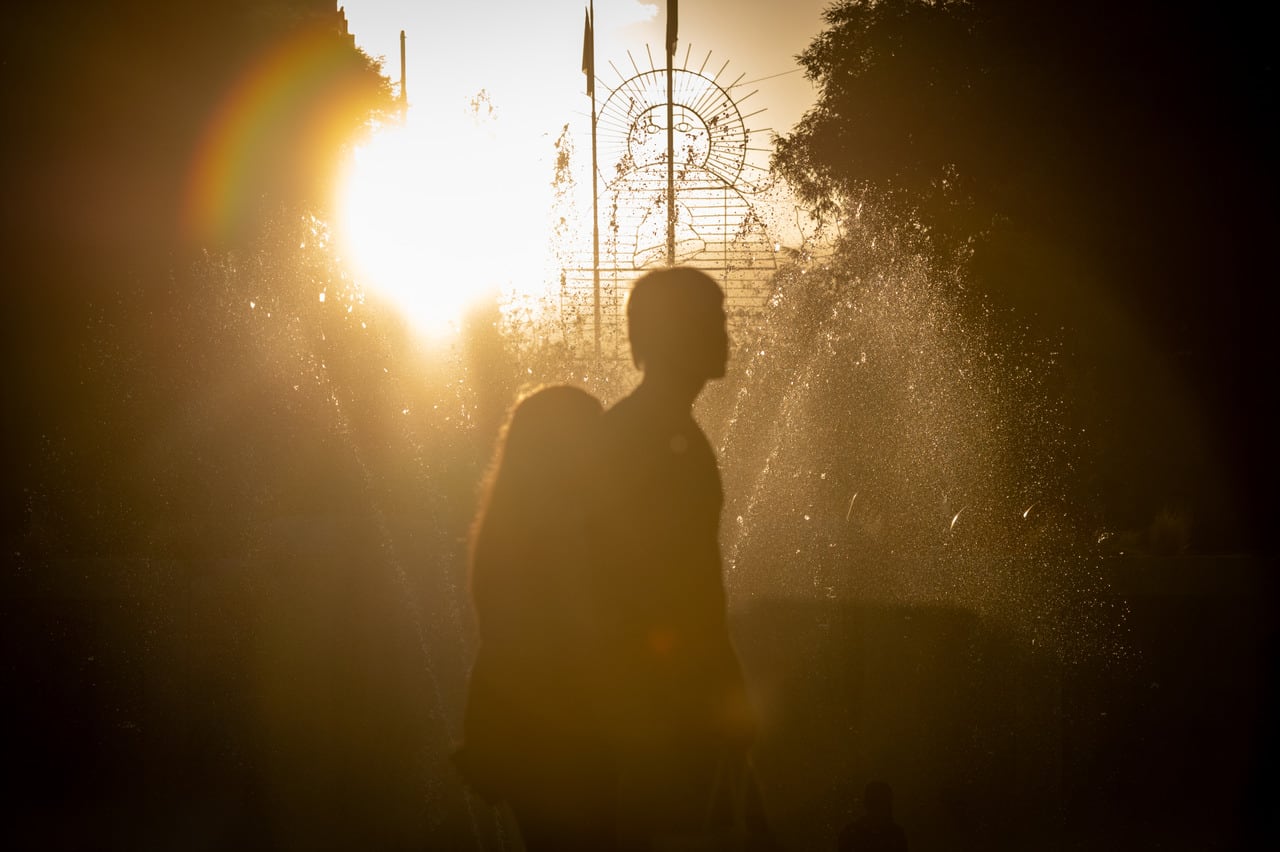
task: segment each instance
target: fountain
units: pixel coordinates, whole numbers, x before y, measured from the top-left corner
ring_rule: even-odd
[[[335,257],[324,222],[304,218],[279,221],[256,252],[211,254],[175,274],[185,298],[133,330],[143,340],[165,332],[180,357],[126,367],[94,348],[116,338],[105,332],[84,344],[103,381],[177,392],[164,421],[146,428],[128,481],[160,502],[144,513],[124,507],[117,544],[96,549],[125,557],[95,567],[97,587],[132,601],[128,617],[106,619],[100,629],[125,655],[111,664],[159,687],[104,709],[99,724],[145,730],[152,778],[140,807],[151,840],[181,838],[206,822],[215,837],[394,847],[427,838],[436,846],[503,848],[504,821],[463,789],[447,760],[458,734],[473,635],[465,578],[466,538],[476,491],[503,413],[521,387],[549,381],[574,381],[612,402],[637,376],[624,359],[593,363],[568,344],[556,310],[518,299],[473,314],[452,339],[420,338],[389,304],[359,286]],[[730,376],[706,391],[698,414],[719,453],[727,497],[721,538],[735,630],[764,721],[758,761],[781,833],[800,849],[830,837],[868,772],[899,772],[903,819],[955,831],[955,807],[989,815],[975,801],[1010,795],[1007,741],[1012,733],[1022,773],[1061,772],[1063,757],[1043,731],[1061,721],[1060,671],[1082,660],[1124,657],[1123,609],[1114,609],[1087,541],[1084,515],[1064,498],[1077,454],[1045,386],[1054,365],[1000,344],[955,305],[964,281],[904,248],[893,233],[869,226],[846,235],[840,253],[795,257],[776,275],[767,309],[737,326]],[[1027,833],[1053,832],[1057,787],[1023,796]],[[69,573],[84,570],[81,560],[53,560]],[[36,542],[27,559],[51,558]],[[142,304],[121,310],[147,318]]]
[[[1266,777],[1275,649],[1271,562],[1204,550],[1205,508],[1220,532],[1243,529],[1267,553],[1270,461],[1266,51],[1242,36],[1240,10],[1213,17],[1057,5],[1018,30],[1019,4],[995,4],[992,67],[982,78],[1002,95],[1028,98],[1022,124],[922,110],[925,126],[981,131],[958,147],[949,132],[915,136],[995,164],[1009,153],[1031,215],[998,239],[980,259],[1020,316],[983,302],[959,267],[919,252],[916,225],[885,226],[872,205],[843,221],[838,239],[776,237],[785,216],[737,185],[750,112],[736,115],[734,78],[684,50],[678,89],[716,108],[667,116],[665,70],[650,63],[628,80],[646,103],[632,128],[630,99],[610,105],[615,143],[631,164],[606,185],[602,257],[617,273],[604,282],[605,330],[582,296],[595,286],[583,236],[586,156],[568,132],[556,144],[560,279],[526,273],[543,207],[516,208],[548,175],[528,166],[532,146],[503,147],[483,90],[463,112],[477,134],[439,124],[410,196],[453,197],[428,212],[443,249],[421,241],[415,207],[397,217],[411,227],[393,235],[434,267],[403,282],[419,296],[426,287],[458,295],[475,258],[503,255],[505,275],[547,290],[490,299],[447,331],[427,336],[362,277],[325,222],[293,212],[265,213],[312,164],[282,135],[272,93],[318,92],[327,63],[242,62],[276,24],[247,4],[204,4],[194,27],[188,9],[98,10],[68,30],[63,8],[30,6],[6,87],[8,112],[24,118],[8,140],[11,428],[2,580],[10,846],[34,848],[513,849],[507,821],[464,789],[448,759],[459,733],[474,628],[466,582],[467,538],[479,485],[506,409],[521,390],[547,382],[575,382],[608,403],[636,380],[619,322],[626,288],[662,236],[664,136],[680,141],[686,186],[675,256],[739,272],[729,376],[706,389],[697,412],[720,458],[727,501],[720,531],[732,627],[762,722],[756,757],[768,809],[786,849],[828,848],[873,778],[892,783],[899,817],[918,848],[1197,848],[1248,846],[1253,827],[1273,827]],[[509,42],[445,37],[490,72],[555,55],[531,28]],[[235,249],[192,255],[182,225],[212,234],[230,227]],[[1145,532],[1111,535],[1102,518],[1142,530],[1156,499],[1170,499]],[[648,207],[613,215],[613,202],[635,189]],[[323,135],[298,118],[308,151]],[[505,252],[513,233],[535,236],[528,246]],[[481,178],[496,189],[460,202]],[[920,9],[970,10],[971,4],[916,4]],[[352,72],[382,85],[361,59]],[[532,3],[516,22],[546,18]]]
[[[776,277],[768,309],[753,325],[738,324],[731,375],[706,391],[698,412],[720,455],[727,496],[722,541],[736,633],[766,722],[759,755],[764,778],[793,779],[773,790],[782,830],[801,848],[828,835],[868,771],[900,772],[904,802],[942,795],[951,805],[904,807],[916,824],[952,826],[955,808],[975,809],[974,797],[1009,798],[1005,748],[1011,731],[1026,774],[1063,774],[1063,758],[1044,731],[1062,723],[1062,667],[1125,659],[1124,607],[1109,595],[1083,510],[1066,497],[1079,450],[1053,412],[1063,403],[1046,392],[1054,364],[1006,346],[957,306],[964,282],[869,225],[824,259],[797,258]],[[461,789],[445,761],[457,728],[472,640],[464,575],[465,537],[475,489],[503,410],[521,387],[557,380],[583,384],[608,402],[622,395],[636,376],[625,361],[581,361],[564,339],[555,310],[525,310],[525,299],[476,315],[453,343],[422,343],[384,306],[327,266],[318,243],[248,280],[219,265],[206,270],[240,325],[277,390],[325,437],[312,470],[335,470],[336,482],[307,480],[302,493],[276,498],[254,558],[272,582],[271,600],[309,598],[317,621],[299,638],[299,624],[261,616],[288,652],[271,660],[256,693],[276,696],[268,742],[292,739],[283,721],[319,702],[326,686],[303,698],[287,677],[332,620],[353,625],[325,638],[316,673],[329,685],[356,678],[367,656],[340,666],[332,642],[356,640],[384,657],[386,681],[371,684],[364,703],[330,720],[323,738],[360,745],[348,756],[359,773],[399,765],[383,784],[422,796],[399,804],[402,820],[424,807],[438,837],[497,845],[503,823]],[[418,746],[406,752],[371,751],[348,728],[370,711]],[[1022,799],[1026,837],[1055,829],[1058,787],[1050,785]],[[348,516],[299,517],[281,504],[316,494],[348,494]],[[331,791],[296,790],[288,775],[277,780],[312,814]],[[261,282],[291,277],[297,290],[268,287]],[[795,778],[821,770],[825,784],[801,783]],[[319,739],[298,745],[297,756],[319,747]],[[935,704],[904,713],[902,701]],[[852,738],[840,749],[820,737]]]

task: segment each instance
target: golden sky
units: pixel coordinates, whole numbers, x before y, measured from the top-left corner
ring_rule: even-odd
[[[385,59],[384,70],[394,83],[400,81],[399,32],[406,31],[409,120],[403,132],[391,134],[361,154],[340,231],[349,235],[346,250],[369,282],[393,293],[425,322],[455,316],[464,302],[485,288],[531,290],[543,284],[555,262],[547,256],[556,140],[567,123],[572,136],[580,185],[589,188],[590,109],[581,62],[585,3],[580,0],[499,0],[487,3],[427,3],[420,0],[350,0],[345,6],[351,32],[365,52]],[[768,146],[771,130],[786,132],[813,101],[814,89],[799,71],[794,58],[821,29],[821,11],[828,0],[686,0],[681,4],[677,64],[699,68],[710,50],[707,77],[729,64],[718,79],[736,98],[751,97],[742,112],[766,111],[747,120],[754,146]],[[622,79],[610,67],[610,60],[627,77],[633,73],[628,51],[642,70],[650,68],[647,44],[656,66],[662,67],[667,3],[644,3],[637,0],[596,0],[595,17],[598,107]],[[426,276],[460,283],[421,285]],[[589,189],[580,202],[589,210]]]
[[[514,123],[557,128],[575,115],[587,114],[580,63],[584,1],[578,0],[497,0],[487,3],[425,3],[420,0],[345,0],[346,14],[358,44],[372,55],[386,57],[386,73],[395,81],[399,76],[399,31],[407,31],[408,91],[414,108],[451,111],[481,89],[488,90],[501,115]],[[813,88],[797,70],[794,58],[821,28],[821,12],[829,0],[684,0],[680,9],[680,54],[690,45],[696,58],[711,50],[717,67],[728,59],[733,78],[745,72],[744,81],[762,78],[756,98],[768,106],[765,123],[780,131],[789,128],[813,100]],[[640,60],[647,42],[659,64],[666,16],[666,2],[644,3],[637,0],[597,0],[596,5],[597,64],[605,85],[617,82],[607,70],[610,58],[625,71],[627,49]]]

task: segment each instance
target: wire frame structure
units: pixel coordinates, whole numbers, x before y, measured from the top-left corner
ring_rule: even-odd
[[[744,114],[742,105],[755,91],[736,99],[729,92],[739,87],[743,74],[730,82],[725,74],[729,62],[709,71],[711,53],[694,66],[689,63],[690,47],[680,66],[673,69],[671,89],[675,188],[675,263],[701,268],[721,283],[731,324],[749,319],[765,309],[770,279],[777,268],[777,245],[752,200],[770,186],[770,174],[762,164],[768,149],[751,145],[754,131],[746,123],[764,108]],[[648,69],[641,68],[628,52],[633,73],[627,76],[609,62],[620,82],[606,96],[597,118],[600,195],[600,317],[604,356],[626,358],[624,305],[631,285],[645,271],[667,265],[668,189],[667,68],[654,65],[650,50]],[[584,343],[596,335],[592,268],[589,256],[562,274],[562,311],[567,324]]]

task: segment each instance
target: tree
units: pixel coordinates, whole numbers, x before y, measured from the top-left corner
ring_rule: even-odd
[[[96,5],[53,0],[19,9],[9,18],[11,37],[6,56],[6,80],[0,103],[15,125],[4,138],[0,164],[5,180],[5,227],[18,245],[33,239],[79,248],[109,249],[133,258],[140,252],[165,254],[174,237],[188,183],[204,147],[214,144],[236,109],[261,105],[245,126],[252,138],[238,150],[237,168],[248,193],[268,206],[322,206],[338,153],[372,121],[391,111],[390,83],[344,32],[336,5],[298,0],[206,0],[177,4],[140,0]],[[239,233],[225,235],[239,240],[254,230],[247,218]]]
[[[798,58],[808,77],[819,86],[819,100],[791,133],[777,138],[773,164],[806,202],[825,214],[846,213],[871,193],[883,208],[898,210],[905,218],[926,210],[937,203],[961,197],[953,183],[965,153],[954,145],[953,135],[939,132],[972,108],[972,80],[980,75],[975,47],[967,35],[971,6],[956,2],[927,3],[899,0],[865,2],[845,0],[830,7],[824,14],[828,26]]]
[[[818,101],[792,132],[779,138],[773,163],[808,202],[831,211],[872,194],[877,203],[934,230],[943,241],[963,241],[1009,219],[1023,225],[1049,219],[1087,230],[1085,220],[1120,204],[1130,213],[1173,184],[1217,179],[1237,161],[1247,172],[1265,161],[1270,137],[1261,100],[1272,97],[1265,84],[1270,74],[1258,31],[1240,10],[1183,9],[1152,3],[1113,4],[1095,0],[1064,4],[1031,4],[1006,0],[839,0],[825,12],[827,27],[798,58],[819,89]]]
[[[1260,459],[1272,459],[1260,375],[1270,296],[1259,283],[1275,278],[1265,250],[1275,229],[1274,71],[1261,13],[1238,6],[1173,6],[1147,1],[1119,4],[1095,0],[1047,4],[997,0],[838,0],[825,12],[826,27],[798,59],[818,88],[817,102],[791,132],[778,139],[773,165],[811,206],[850,221],[856,210],[920,237],[919,248],[967,264],[969,291],[1022,324],[1072,363],[1081,385],[1096,395],[1087,423],[1111,442],[1106,490],[1114,494],[1137,490],[1194,495],[1226,528],[1247,515],[1265,516]],[[1209,484],[1224,468],[1237,504]]]
[[[193,166],[227,108],[264,79],[252,73],[302,39],[311,47],[307,73],[287,77],[292,86],[267,104],[237,162],[249,202],[217,237],[221,246],[262,248],[265,235],[295,235],[298,224],[280,211],[323,208],[338,157],[357,135],[393,106],[386,78],[343,32],[336,4],[301,0],[206,0],[177,4],[146,0],[99,4],[54,0],[13,10],[0,107],[13,124],[0,143],[0,240],[10,287],[5,362],[30,365],[11,380],[10,402],[18,416],[6,447],[13,475],[4,506],[6,534],[28,522],[22,487],[44,481],[49,454],[41,442],[65,439],[75,481],[94,481],[91,444],[109,444],[76,432],[98,394],[105,395],[95,423],[104,435],[138,431],[138,411],[127,393],[107,390],[124,377],[150,389],[187,374],[192,360],[223,359],[227,354],[191,348],[206,326],[224,322],[187,281],[189,261],[215,240],[184,244],[179,227]],[[113,381],[87,379],[91,373],[106,373]],[[153,345],[157,353],[149,361],[140,355]]]

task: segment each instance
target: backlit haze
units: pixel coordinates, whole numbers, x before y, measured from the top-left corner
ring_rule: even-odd
[[[382,128],[355,156],[340,181],[339,244],[363,285],[394,300],[419,330],[434,334],[449,330],[468,307],[496,292],[536,295],[557,278],[550,237],[554,222],[565,210],[552,211],[557,142],[567,124],[575,186],[568,190],[579,224],[590,209],[590,103],[581,69],[584,3],[576,0],[533,3],[427,4],[398,0],[358,0],[345,6],[351,32],[366,53],[384,59],[384,72],[398,87],[400,75],[400,30],[406,31],[408,115],[403,127]],[[731,4],[685,0],[680,12],[677,66],[690,51],[694,68],[711,51],[708,73],[729,62],[722,84],[741,78],[731,92],[737,99],[751,94],[751,109],[768,108],[749,122],[754,144],[767,145],[770,129],[786,132],[812,102],[813,90],[793,59],[819,29],[824,0],[785,4],[756,0]],[[594,6],[598,106],[620,80],[609,61],[626,77],[634,73],[627,50],[642,70],[650,68],[646,45],[661,68],[666,3],[602,0]]]

